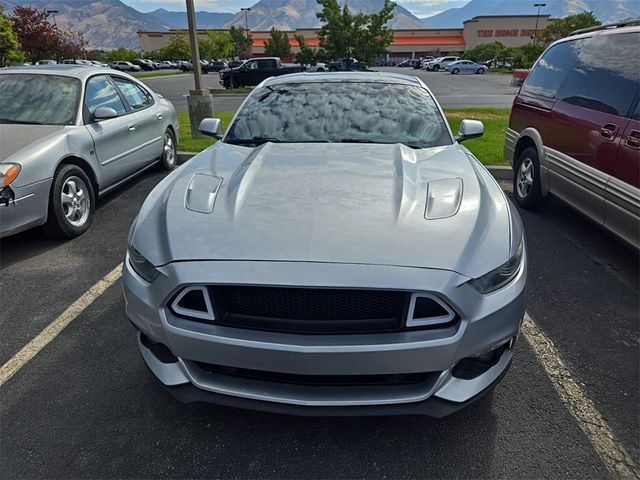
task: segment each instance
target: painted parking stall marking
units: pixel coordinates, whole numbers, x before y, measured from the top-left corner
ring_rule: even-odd
[[[540,330],[535,322],[526,312],[522,328],[522,333],[534,351],[565,406],[570,412],[591,442],[597,454],[610,471],[620,479],[635,479],[640,478],[640,470],[637,465],[627,452],[598,410],[593,402],[576,382],[551,340]]]
[[[102,278],[66,309],[63,313],[47,326],[23,347],[0,368],[0,387],[14,375],[47,345],[59,335],[62,331],[67,326],[122,276],[122,265],[120,264]]]

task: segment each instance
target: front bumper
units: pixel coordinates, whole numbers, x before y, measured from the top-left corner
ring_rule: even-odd
[[[49,194],[52,179],[48,179],[37,182],[21,187],[10,186],[14,192],[15,200],[8,205],[4,205],[0,206],[0,238],[18,233],[33,227],[44,224],[47,219],[47,214]]]
[[[264,410],[301,414],[334,415],[365,415],[411,413],[443,416],[475,400],[499,381],[508,369],[512,358],[512,348],[505,349],[496,363],[477,377],[465,381],[452,375],[452,369],[463,358],[475,356],[491,348],[508,343],[511,348],[517,336],[524,312],[526,269],[525,259],[517,278],[508,286],[489,295],[481,295],[465,282],[469,279],[453,272],[372,265],[340,265],[268,262],[180,262],[162,267],[160,277],[151,286],[139,278],[125,261],[123,284],[129,320],[150,340],[165,345],[176,358],[171,361],[161,360],[141,341],[140,348],[146,363],[159,380],[181,401],[204,401]],[[272,285],[274,277],[283,285],[373,288],[437,292],[457,311],[461,319],[457,325],[439,330],[408,331],[377,334],[323,335],[295,335],[218,326],[185,320],[172,315],[165,305],[181,285],[227,283]],[[243,378],[214,373],[202,368],[203,364],[303,376],[404,374],[432,372],[427,381],[407,385],[387,386],[313,386]]]

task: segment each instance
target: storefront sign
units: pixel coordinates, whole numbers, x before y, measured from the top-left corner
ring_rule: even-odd
[[[536,29],[497,29],[495,30],[477,30],[478,37],[518,37],[516,36],[525,37],[532,37],[536,35]],[[543,31],[539,29],[538,31],[538,35]]]

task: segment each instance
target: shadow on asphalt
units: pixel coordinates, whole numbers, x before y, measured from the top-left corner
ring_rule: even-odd
[[[38,227],[1,239],[0,240],[0,270],[8,267],[14,264],[31,258],[75,240],[64,238],[54,238],[46,236],[42,231],[40,227]],[[139,184],[157,175],[159,181],[164,174],[152,171],[142,174],[98,199],[96,209],[96,213],[109,206],[109,204],[120,196],[136,188]],[[94,216],[94,225],[90,228],[95,228],[95,223],[96,219]]]

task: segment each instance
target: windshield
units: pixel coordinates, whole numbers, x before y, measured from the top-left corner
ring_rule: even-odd
[[[434,100],[425,89],[420,87],[376,82],[338,82],[282,84],[255,89],[240,110],[225,137],[224,142],[252,146],[256,146],[267,141],[294,143],[303,142],[390,143],[400,143],[416,148],[426,148],[451,144],[452,140],[445,122]]]
[[[14,123],[18,124],[69,125],[75,124],[76,115],[81,86],[78,79],[63,76],[32,74],[0,74],[0,124]]]

